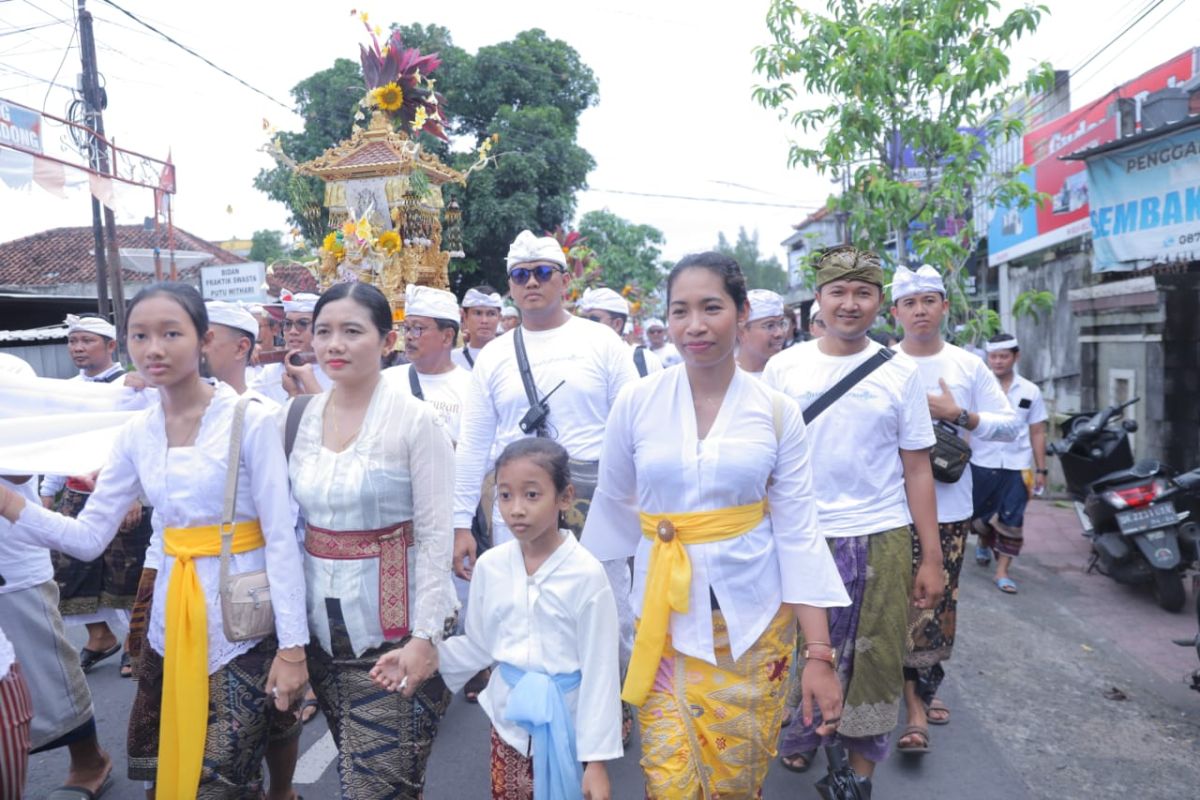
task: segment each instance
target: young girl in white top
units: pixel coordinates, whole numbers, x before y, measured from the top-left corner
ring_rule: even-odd
[[[304,606],[304,582],[285,480],[286,468],[278,428],[268,411],[251,402],[245,412],[230,574],[266,570],[271,588],[276,633],[266,638],[232,642],[225,637],[218,586],[221,519],[232,422],[239,399],[233,389],[205,381],[199,374],[201,348],[211,335],[203,302],[193,286],[162,282],[143,289],[132,302],[127,320],[129,352],[139,371],[160,393],[161,403],[142,412],[122,430],[88,504],[76,520],[56,514],[0,487],[0,514],[13,523],[13,536],[84,559],[93,559],[111,542],[131,504],[140,496],[148,497],[165,529],[148,639],[156,659],[162,655],[161,701],[156,784],[157,797],[227,797],[230,786],[261,787],[261,761],[267,740],[266,707],[272,700],[279,710],[289,708],[308,679],[304,656],[308,635]]]
[[[666,370],[623,388],[608,418],[598,484],[582,542],[602,560],[636,555],[633,603],[642,613],[622,697],[639,708],[647,797],[758,797],[778,738],[798,621],[810,649],[802,677],[806,719],[818,705],[828,730],[837,727],[842,701],[831,653],[826,608],[850,603],[817,523],[804,423],[796,403],[737,368],[734,357],[737,329],[749,312],[744,278],[736,262],[715,252],[682,259],[667,277],[669,331],[683,356],[683,368]]]
[[[516,539],[494,547],[478,559],[471,582],[465,635],[448,639],[439,646],[440,672],[453,691],[483,668],[498,663],[478,701],[492,722],[492,797],[501,800],[607,800],[611,794],[604,762],[622,757],[616,604],[601,562],[581,547],[569,530],[560,529],[560,516],[574,501],[566,449],[551,440],[534,438],[512,442],[498,458],[496,490],[500,512]],[[396,690],[409,676],[392,654],[381,659],[372,676],[380,685]],[[549,720],[537,710],[550,708]]]

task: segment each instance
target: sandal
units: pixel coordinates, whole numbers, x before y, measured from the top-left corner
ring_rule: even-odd
[[[126,650],[122,655],[120,661],[120,677],[125,678],[132,678],[133,671],[132,658],[128,650]]]
[[[1007,577],[995,578],[995,584],[999,590],[1007,594],[1018,594],[1018,588],[1014,581]]]
[[[297,713],[302,724],[306,724],[314,718],[319,710],[318,702],[315,696],[310,690],[305,696],[301,704]]]
[[[909,725],[904,729],[896,746],[897,751],[905,754],[920,755],[927,754],[930,750],[929,743],[930,741],[927,727],[914,725]],[[911,737],[918,737],[920,744],[905,744],[905,740]]]
[[[976,563],[980,566],[985,567],[989,565],[991,561],[991,548],[981,545],[976,547],[975,552],[975,557]]]
[[[815,749],[790,755],[781,756],[780,762],[785,769],[797,773],[806,773],[812,766],[817,752]]]
[[[928,724],[935,725],[945,725],[949,724],[951,716],[950,709],[939,699],[935,697],[926,707],[926,715]],[[932,716],[936,713],[938,716]]]
[[[121,645],[119,641],[106,651],[96,651],[85,647],[81,649],[79,654],[81,669],[86,675],[98,663],[118,653],[121,649]]]

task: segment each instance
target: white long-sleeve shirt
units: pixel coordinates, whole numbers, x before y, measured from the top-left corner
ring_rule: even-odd
[[[732,657],[739,658],[761,635],[784,602],[824,607],[849,605],[849,599],[819,527],[812,491],[812,475],[804,423],[796,403],[737,370],[707,437],[698,438],[692,393],[685,369],[666,369],[624,389],[609,417],[598,482],[581,542],[602,561],[635,556],[633,606],[640,611],[652,545],[642,534],[639,511],[651,515],[711,511],[769,500],[770,512],[754,529],[733,539],[685,546],[693,567],[688,613],[671,615],[670,632],[673,646],[681,652],[716,664],[709,590],[715,595],[728,625]],[[783,424],[777,437],[775,418],[777,404]]]
[[[489,550],[479,558],[472,576],[464,636],[452,637],[439,645],[439,671],[451,691],[456,691],[480,670],[496,662],[508,663],[523,670],[552,675],[582,671],[581,685],[565,696],[574,721],[578,759],[583,762],[612,760],[622,756],[617,612],[614,597],[602,565],[579,545],[570,531],[562,531],[562,543],[532,576],[527,574],[519,543],[512,540]],[[479,703],[504,741],[522,754],[528,753],[529,737],[519,725],[503,718],[511,688],[497,669],[493,670],[488,686],[479,696]]]
[[[813,471],[814,496],[823,534],[829,537],[863,536],[890,530],[910,524],[900,450],[922,450],[935,444],[928,404],[914,362],[901,352],[875,370],[825,410],[807,428],[810,452],[818,454]],[[821,352],[818,339],[791,347],[769,359],[761,380],[796,400],[804,410],[882,347],[871,342],[863,351],[849,356],[832,356]]]
[[[612,329],[578,317],[570,317],[563,325],[544,331],[522,330],[532,375],[541,399],[561,384],[547,402],[550,408],[549,427],[551,437],[564,447],[573,459],[584,461],[599,460],[609,411],[622,387],[639,379],[629,350]],[[481,350],[472,374],[474,383],[463,411],[456,457],[454,504],[454,528],[469,528],[478,503],[483,479],[495,458],[509,443],[526,436],[518,426],[530,407],[517,363],[513,335],[499,336]],[[506,533],[496,514],[496,528]],[[497,535],[496,542],[507,540],[507,535]]]
[[[1019,438],[1022,427],[986,363],[976,356],[950,343],[944,343],[940,352],[931,356],[908,356],[916,363],[923,388],[927,394],[940,395],[942,391],[939,380],[944,380],[959,407],[979,415],[979,425],[973,430],[957,429],[960,437],[969,439],[973,449],[979,441],[1011,442]],[[960,479],[953,483],[935,482],[939,523],[967,521],[973,514],[972,477],[969,469],[964,471]]]
[[[140,495],[148,497],[163,528],[187,528],[217,525],[221,522],[232,418],[239,397],[230,387],[219,383],[199,425],[194,446],[168,448],[163,410],[160,404],[141,412],[119,433],[108,464],[102,469],[95,490],[78,518],[72,519],[28,501],[12,531],[15,537],[89,561],[98,557],[115,536],[130,506]],[[267,569],[280,648],[307,644],[309,637],[304,603],[305,587],[285,477],[286,465],[277,423],[268,410],[253,402],[246,409],[235,516],[236,522],[259,520],[266,546],[230,556],[230,574]],[[194,558],[196,572],[207,599],[209,674],[256,646],[260,640],[230,642],[224,637],[219,591],[219,556]],[[156,545],[159,567],[147,640],[157,653],[165,653],[166,591],[176,559]]]
[[[450,510],[454,460],[449,434],[434,409],[385,380],[379,380],[358,435],[343,451],[335,452],[322,444],[323,417],[330,393],[319,394],[309,403],[299,424],[289,465],[293,495],[307,524],[333,531],[375,530],[412,519],[414,544],[408,551],[408,622],[411,630],[437,639],[458,602],[450,578],[453,544]],[[305,554],[304,569],[308,590],[308,617],[312,632],[325,651],[333,653],[326,599],[338,599],[352,646],[356,655],[385,642],[379,618],[379,558],[336,560]]]

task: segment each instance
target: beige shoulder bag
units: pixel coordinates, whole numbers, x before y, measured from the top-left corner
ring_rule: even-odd
[[[229,454],[221,525],[220,578],[219,587],[224,633],[228,640],[234,642],[262,638],[275,633],[275,623],[266,569],[232,575],[228,574],[235,520],[236,500],[245,414],[250,398],[241,398],[237,404],[231,425]]]

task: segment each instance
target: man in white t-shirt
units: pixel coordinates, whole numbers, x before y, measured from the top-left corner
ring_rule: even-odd
[[[650,319],[645,326],[646,341],[651,351],[658,357],[665,367],[669,367],[682,363],[682,359],[674,345],[667,340],[667,331],[664,321],[657,319]]]
[[[281,294],[284,311],[283,331],[288,358],[281,363],[265,365],[251,388],[281,404],[287,403],[288,398],[301,394],[317,394],[332,388],[332,381],[316,363],[292,364],[289,359],[295,354],[312,356],[313,312],[320,296],[310,293],[291,293],[284,289]]]
[[[739,325],[737,359],[738,367],[756,377],[760,377],[770,358],[782,351],[787,327],[785,319],[783,298],[775,292],[769,290],[755,289],[749,291],[747,297],[750,308],[747,320]]]
[[[507,263],[511,295],[521,312],[521,324],[482,350],[472,374],[474,384],[464,407],[456,458],[454,571],[461,577],[469,579],[476,553],[476,543],[470,529],[486,476],[496,458],[509,443],[531,435],[555,439],[568,451],[576,501],[565,515],[565,526],[580,536],[594,490],[606,419],[621,387],[639,378],[628,349],[613,330],[569,314],[562,305],[568,279],[565,256],[555,239],[523,231],[510,246]],[[622,665],[627,664],[633,640],[633,615],[630,599],[632,577],[626,559],[604,562],[618,604]],[[491,544],[498,544],[513,538],[496,510],[491,519]],[[531,404],[518,362],[518,347],[523,347],[536,396]],[[630,728],[633,716],[627,710],[624,719]]]
[[[461,314],[462,328],[467,340],[467,344],[452,351],[453,362],[467,371],[472,369],[480,350],[497,336],[503,304],[500,295],[490,286],[482,285],[468,289],[461,304]]]
[[[1046,411],[1041,393],[1036,385],[1015,372],[1020,355],[1018,342],[1011,334],[1001,333],[991,338],[986,345],[987,363],[1017,418],[1021,434],[1013,442],[972,441],[971,473],[973,480],[973,525],[980,538],[975,554],[977,563],[986,567],[995,551],[997,567],[994,580],[1000,591],[1014,595],[1018,588],[1007,573],[1012,561],[1019,554],[1023,541],[1023,521],[1031,484],[1033,493],[1040,495],[1046,486]],[[1032,480],[1027,482],[1026,473],[1033,471]]]
[[[615,291],[608,288],[590,288],[585,290],[576,307],[580,317],[611,327],[619,336],[623,334],[628,323],[629,307],[627,300]],[[664,368],[660,359],[645,346],[639,343],[632,347],[632,357],[639,375],[644,378],[649,374],[660,371]]]
[[[819,519],[853,602],[847,609],[830,609],[830,643],[807,643],[822,659],[834,651],[844,683],[844,705],[837,736],[849,751],[851,765],[862,779],[870,779],[875,765],[889,754],[891,734],[898,720],[904,680],[903,672],[909,604],[925,610],[936,606],[944,584],[929,449],[935,442],[926,399],[914,362],[900,354],[878,355],[883,348],[867,337],[883,303],[883,273],[876,254],[843,245],[826,251],[818,264],[817,293],[827,324],[825,337],[793,346],[771,359],[764,370],[763,381],[796,399],[805,411],[842,380],[871,359],[877,367],[815,417],[806,428],[811,450],[821,455],[813,467],[813,491]],[[817,750],[830,741],[816,735],[820,714],[807,726],[797,708],[780,749],[787,768],[800,772],[811,766]],[[913,577],[913,537],[911,522],[924,555]]]
[[[913,271],[902,265],[896,268],[892,285],[892,313],[906,333],[898,349],[916,362],[933,424],[964,439],[969,435],[972,445],[981,440],[1012,441],[1020,434],[1016,419],[993,376],[979,357],[943,340],[941,329],[949,307],[942,277],[930,264]],[[972,487],[970,470],[965,470],[956,482],[935,481],[945,585],[940,605],[931,610],[913,611],[910,620],[911,651],[906,661],[906,695],[909,729],[924,729],[929,724],[948,724],[951,711],[935,696],[945,673],[942,663],[951,657],[956,631],[958,585],[972,511]],[[899,751],[927,752],[930,738],[916,730],[897,742]]]
[[[500,320],[496,330],[497,336],[507,333],[520,324],[520,313],[516,306],[506,304],[501,310]]]
[[[405,296],[404,352],[409,363],[385,369],[382,376],[397,387],[418,397],[436,409],[453,442],[458,442],[461,414],[466,396],[472,391],[471,373],[454,362],[452,356],[458,335],[459,306],[452,292],[424,286],[408,285]]]

